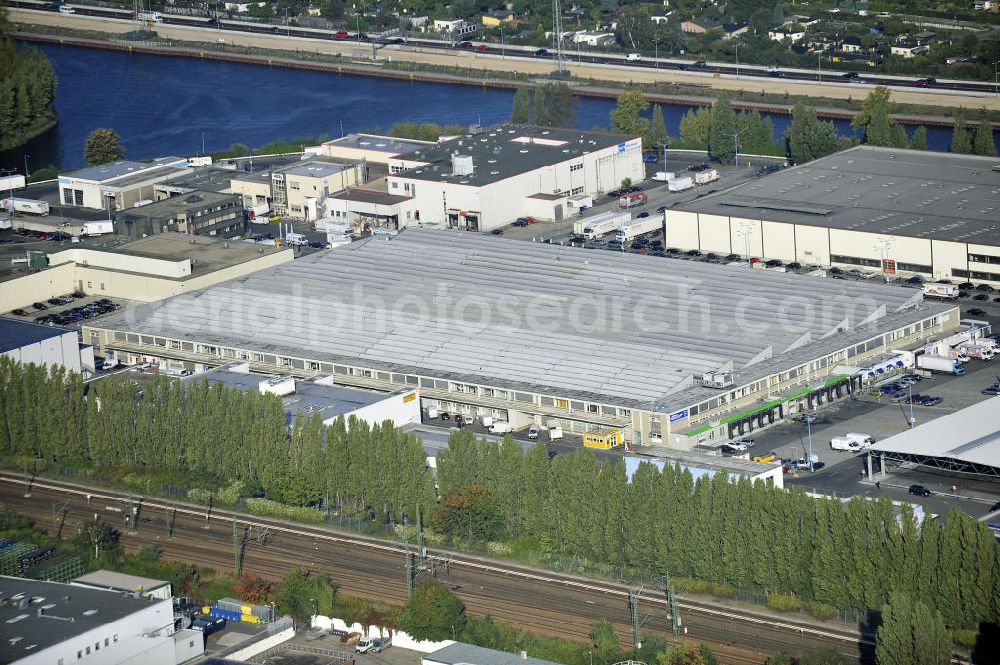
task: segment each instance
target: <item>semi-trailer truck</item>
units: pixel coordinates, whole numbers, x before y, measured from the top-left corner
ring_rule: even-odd
[[[619,207],[624,208],[630,208],[645,205],[647,201],[647,197],[645,193],[639,192],[633,192],[619,197]]]
[[[959,295],[959,285],[939,283],[924,283],[922,287],[923,293],[925,297],[953,300],[957,299]]]
[[[13,212],[19,212],[40,215],[45,215],[49,213],[49,204],[45,201],[13,197],[9,197],[2,200],[2,207]]]
[[[939,356],[927,354],[922,354],[916,357],[916,368],[937,372],[961,375],[965,373],[965,369],[959,361]]]
[[[624,225],[618,229],[615,238],[616,242],[623,243],[628,242],[641,235],[663,228],[663,219],[659,216],[653,216],[634,220]]]
[[[614,231],[623,225],[629,223],[633,217],[629,212],[611,211],[578,220],[574,223],[573,230],[575,235],[583,237],[588,240],[592,240]]]

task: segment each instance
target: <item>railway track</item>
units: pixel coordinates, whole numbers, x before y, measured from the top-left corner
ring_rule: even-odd
[[[399,605],[406,601],[405,554],[413,548],[403,544],[223,510],[213,510],[208,521],[204,507],[143,497],[140,504],[138,533],[122,533],[122,544],[131,552],[151,543],[159,545],[167,557],[217,569],[231,569],[234,560],[232,527],[266,529],[269,536],[263,544],[251,543],[244,556],[244,570],[275,580],[297,565],[329,574],[345,593]],[[608,618],[623,637],[623,645],[631,642],[626,585],[560,574],[440,549],[427,549],[429,560],[436,565],[438,579],[456,591],[472,614],[487,614],[538,634],[587,641],[592,624]],[[775,651],[801,652],[827,646],[866,663],[873,662],[874,644],[870,638],[853,631],[780,618],[681,597],[679,607],[687,638],[707,643],[725,663],[761,663]],[[94,514],[114,525],[136,498],[124,493],[44,479],[30,482],[30,496],[25,496],[29,484],[21,475],[0,473],[0,501],[33,519],[38,527],[54,530],[53,505],[66,506],[58,521],[64,536]],[[644,592],[639,599],[643,630],[668,634],[671,628],[664,598],[657,592]],[[168,537],[168,515],[174,512],[172,538]]]

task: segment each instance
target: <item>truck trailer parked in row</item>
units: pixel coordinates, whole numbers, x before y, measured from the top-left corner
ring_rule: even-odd
[[[709,170],[700,171],[695,174],[694,179],[695,183],[699,185],[704,185],[719,179],[719,174],[717,170],[713,169],[707,169]]]
[[[923,295],[927,297],[951,300],[956,300],[959,296],[959,285],[939,283],[925,283],[922,285]]]
[[[615,238],[616,242],[623,243],[628,242],[641,235],[662,229],[663,225],[663,220],[662,216],[654,216],[634,220],[618,229]]]
[[[647,203],[647,197],[645,193],[639,192],[633,192],[619,197],[619,207],[626,208],[638,207]]]
[[[574,234],[583,237],[588,240],[592,240],[614,231],[632,220],[631,212],[610,211],[575,221],[573,227]]]
[[[26,184],[25,176],[18,174],[13,175],[0,176],[0,192],[9,192],[13,190],[25,189]]]
[[[689,176],[683,176],[674,178],[668,181],[668,191],[673,192],[679,192],[688,190],[694,188],[694,180]]]
[[[2,200],[1,206],[11,212],[19,212],[38,215],[45,215],[49,213],[49,204],[45,201],[13,197],[9,197]]]
[[[960,361],[940,356],[932,355],[924,353],[916,357],[916,368],[937,372],[961,375],[965,373],[965,369]]]

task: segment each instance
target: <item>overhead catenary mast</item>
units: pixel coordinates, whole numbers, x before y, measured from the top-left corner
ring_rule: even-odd
[[[559,77],[565,77],[569,75],[569,71],[565,68],[563,55],[562,42],[563,37],[561,7],[560,0],[553,0],[552,10],[553,12],[552,47],[555,55],[556,65],[553,75]]]

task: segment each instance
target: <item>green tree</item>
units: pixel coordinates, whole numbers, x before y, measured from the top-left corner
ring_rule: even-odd
[[[682,145],[689,148],[702,149],[708,150],[709,134],[712,117],[712,107],[701,107],[697,109],[690,109],[683,117],[680,124],[680,140]]]
[[[282,610],[288,613],[297,621],[301,623],[307,623],[314,614],[328,614],[332,608],[337,589],[328,576],[312,574],[303,567],[296,567],[282,578],[277,596],[278,603]]]
[[[514,96],[511,123],[524,125],[530,123],[530,102],[528,89],[523,87],[518,87]]]
[[[424,579],[417,582],[414,586],[412,596],[406,605],[400,618],[400,628],[417,640],[428,640],[437,641],[447,639],[453,639],[463,631],[467,621],[464,604],[459,597],[436,581]]]
[[[972,152],[972,145],[966,123],[965,115],[960,112],[954,117],[953,134],[950,149],[951,152],[959,154],[968,154]]]
[[[738,130],[736,124],[737,119],[731,103],[731,99],[728,93],[722,93],[717,98],[712,109],[708,148],[710,157],[716,159],[722,163],[727,164],[733,161],[736,149],[734,137]]]
[[[544,87],[538,87],[534,89],[533,100],[534,124],[538,126],[550,126],[549,112],[546,103],[546,93]]]
[[[658,104],[653,107],[652,119],[650,123],[644,139],[644,146],[648,149],[653,149],[660,150],[663,145],[667,143],[669,139],[666,128],[662,107]]]
[[[952,656],[952,641],[940,614],[932,610],[922,601],[915,601],[904,592],[893,592],[888,603],[882,608],[882,624],[877,630],[875,654],[878,665],[948,665]]]
[[[88,556],[93,553],[92,560],[101,564],[106,564],[116,559],[121,552],[120,533],[115,529],[97,517],[87,520],[81,524],[75,539],[77,545],[88,552]]]
[[[647,110],[649,105],[640,90],[628,90],[618,95],[616,107],[610,113],[611,118],[612,132],[624,134],[631,136],[644,136],[650,120],[641,115]]]
[[[992,126],[988,120],[984,117],[975,130],[975,136],[972,148],[972,152],[977,155],[996,157],[997,155]]]
[[[711,660],[707,659],[704,645],[699,646],[691,643],[683,643],[671,646],[657,655],[656,661],[656,665],[708,665],[716,661],[709,650],[707,655],[711,656]]]
[[[910,147],[915,150],[927,150],[927,130],[924,125],[920,125],[915,130],[910,141]]]
[[[113,129],[99,128],[92,131],[85,140],[84,151],[85,162],[89,165],[98,165],[112,162],[123,159],[125,155],[124,149],[120,144],[120,137]]]
[[[890,91],[887,87],[878,86],[867,96],[859,113],[854,116],[851,123],[852,127],[862,131],[862,142],[874,146],[893,146],[895,141],[892,127],[895,123],[891,116],[892,110],[892,104],[890,100]]]
[[[549,125],[556,127],[575,127],[577,98],[570,87],[563,82],[558,83],[547,83],[542,88],[545,92],[545,101],[548,113]]]
[[[461,488],[456,494],[446,496],[434,514],[433,520],[436,530],[451,537],[461,537],[473,541],[489,541],[497,538],[502,534],[504,527],[504,520],[499,504],[486,487],[476,482]]]
[[[831,648],[823,647],[809,652],[798,658],[797,665],[851,665],[857,661],[857,658],[852,659],[838,652]]]
[[[619,636],[612,625],[605,619],[591,626],[591,636],[593,643],[593,660],[596,665],[608,665],[618,662],[622,659],[622,655]]]
[[[813,108],[799,101],[793,108],[792,120],[786,133],[786,138],[791,156],[795,163],[803,163],[833,153],[837,146],[837,140],[836,131],[832,123],[819,121]]]
[[[778,652],[768,658],[765,665],[795,665],[792,656],[784,652]]]

